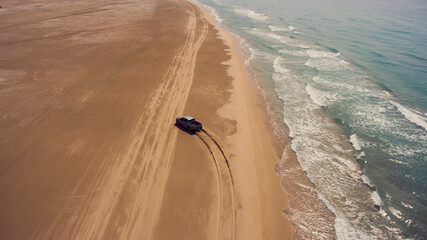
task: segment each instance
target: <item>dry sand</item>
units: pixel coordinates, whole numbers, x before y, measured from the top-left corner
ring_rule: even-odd
[[[225,32],[216,28],[210,18],[196,6],[182,0],[120,1],[11,0],[3,1],[0,18],[0,239],[275,239],[290,239],[289,224],[280,211],[288,204],[280,185],[280,179],[274,175],[273,168],[278,159],[273,138],[263,117],[266,113],[259,105],[255,90],[245,75],[234,38]],[[204,124],[204,132],[189,134],[173,125],[175,117],[182,114],[193,115]]]

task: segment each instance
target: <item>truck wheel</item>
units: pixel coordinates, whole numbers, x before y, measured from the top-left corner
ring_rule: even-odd
[[[190,132],[191,132],[191,128],[189,127],[186,129]]]

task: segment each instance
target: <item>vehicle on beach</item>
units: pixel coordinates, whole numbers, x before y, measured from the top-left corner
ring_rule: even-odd
[[[184,128],[191,132],[192,131],[198,131],[202,129],[202,124],[194,119],[193,117],[189,116],[180,116],[176,118],[176,125]]]

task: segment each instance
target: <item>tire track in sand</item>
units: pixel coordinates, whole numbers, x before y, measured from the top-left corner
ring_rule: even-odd
[[[229,162],[224,152],[218,143],[206,129],[202,129],[201,131],[196,133],[199,139],[205,144],[211,155],[217,169],[218,179],[219,183],[219,202],[220,202],[218,212],[219,217],[218,222],[218,239],[227,239],[229,238],[222,238],[222,232],[228,232],[231,237],[230,239],[236,239],[236,213],[237,209],[236,204],[237,204],[234,181]],[[229,206],[232,209],[228,209]]]

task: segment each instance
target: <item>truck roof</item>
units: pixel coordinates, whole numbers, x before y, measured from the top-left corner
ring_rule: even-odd
[[[180,116],[177,118],[183,118],[187,120],[187,121],[194,120],[194,118],[190,116]]]

